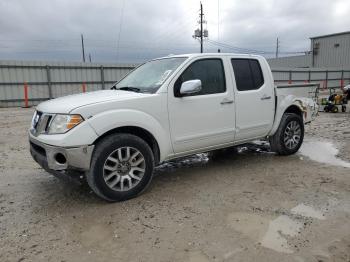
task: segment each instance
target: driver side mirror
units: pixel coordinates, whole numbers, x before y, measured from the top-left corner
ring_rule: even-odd
[[[180,94],[184,96],[189,95],[195,94],[200,92],[202,88],[202,85],[201,80],[197,79],[195,80],[191,80],[183,82],[180,88]]]

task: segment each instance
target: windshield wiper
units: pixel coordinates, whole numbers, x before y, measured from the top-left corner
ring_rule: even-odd
[[[116,89],[118,90],[122,90],[126,91],[139,92],[141,91],[140,88],[135,87],[131,87],[125,86],[127,87],[121,87]]]

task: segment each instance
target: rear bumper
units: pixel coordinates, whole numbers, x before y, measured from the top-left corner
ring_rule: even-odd
[[[51,171],[63,171],[71,169],[82,171],[86,171],[90,169],[90,165],[92,153],[95,145],[89,145],[77,147],[60,147],[48,145],[37,140],[31,136],[29,139],[30,143],[30,152],[34,160],[42,167],[46,170],[52,173]]]

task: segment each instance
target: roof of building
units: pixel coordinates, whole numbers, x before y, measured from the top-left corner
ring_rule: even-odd
[[[310,37],[310,39],[324,38],[329,37],[341,35],[348,34],[350,34],[350,31],[344,31],[346,32],[342,32],[330,34],[318,36]]]

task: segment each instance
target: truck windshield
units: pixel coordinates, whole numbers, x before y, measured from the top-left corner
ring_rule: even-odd
[[[113,87],[117,88],[115,89],[124,90],[138,92],[151,93],[155,93],[159,88],[168,78],[188,57],[177,57],[175,58],[167,58],[149,61],[137,68],[129,74]]]

